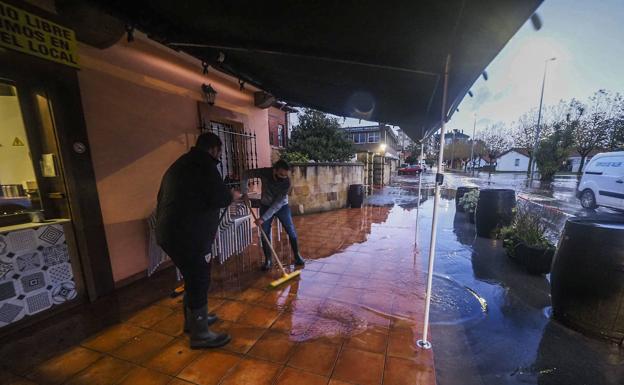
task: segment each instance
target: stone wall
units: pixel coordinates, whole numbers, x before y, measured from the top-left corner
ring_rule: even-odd
[[[312,213],[331,210],[346,207],[348,189],[350,184],[364,184],[364,165],[360,163],[292,163],[292,174],[291,179],[293,188],[289,200],[292,211],[296,214]]]

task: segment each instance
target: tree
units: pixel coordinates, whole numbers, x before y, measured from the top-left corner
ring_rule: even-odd
[[[609,126],[610,127],[609,134],[609,140],[608,149],[612,151],[624,150],[624,100],[620,94],[616,94],[614,102],[615,106],[616,106],[614,116],[610,119]]]
[[[525,113],[518,118],[517,122],[514,122],[514,129],[512,133],[512,138],[515,146],[521,148],[526,149],[529,157],[529,161],[527,171],[528,176],[532,167],[533,157],[533,150],[536,138],[537,114],[537,110],[535,109]]]
[[[511,147],[511,142],[509,138],[509,134],[504,123],[500,122],[488,127],[480,133],[480,140],[484,143],[485,151],[491,161],[497,158],[505,151]]]
[[[298,115],[298,125],[293,128],[289,145],[287,152],[298,152],[317,162],[347,161],[354,157],[355,152],[352,143],[340,126],[338,119],[312,109],[306,109]]]
[[[559,171],[569,154],[569,152],[574,143],[573,137],[574,123],[570,120],[564,120],[557,122],[553,122],[548,136],[541,140],[539,144],[537,153],[535,155],[536,162],[539,168],[540,176],[540,180],[544,182],[551,182],[554,178],[555,173]]]
[[[569,113],[569,121],[572,128],[572,132],[575,148],[581,157],[578,173],[582,174],[583,167],[587,156],[595,149],[606,147],[609,143],[612,119],[614,115],[616,106],[616,99],[604,90],[599,90],[590,97],[588,105],[574,99],[570,102]]]

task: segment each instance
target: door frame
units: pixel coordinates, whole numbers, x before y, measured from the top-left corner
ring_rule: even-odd
[[[114,291],[114,282],[93,166],[76,69],[9,50],[0,50],[0,77],[12,81],[17,87],[20,106],[29,141],[34,133],[39,132],[39,120],[36,102],[36,94],[45,94],[49,99],[54,119],[60,162],[63,168],[77,250],[79,255],[87,298],[91,301]],[[76,144],[83,144],[82,149],[74,150]]]

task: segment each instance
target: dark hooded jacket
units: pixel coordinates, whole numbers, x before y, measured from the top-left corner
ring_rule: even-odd
[[[163,177],[158,195],[156,235],[158,243],[168,255],[191,255],[204,256],[210,252],[219,224],[219,209],[226,207],[232,202],[232,197],[217,168],[219,161],[200,149],[193,147],[190,151],[182,156],[170,166]]]

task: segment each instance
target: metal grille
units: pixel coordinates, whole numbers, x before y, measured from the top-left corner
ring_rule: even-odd
[[[209,121],[209,125],[205,124],[200,128],[201,132],[211,132],[219,136],[223,143],[223,152],[221,162],[219,166],[220,171],[225,183],[231,188],[240,188],[241,176],[246,170],[258,168],[256,138],[255,133],[249,132],[230,124],[213,121]],[[257,184],[257,180],[253,180],[249,183]]]

